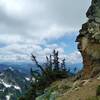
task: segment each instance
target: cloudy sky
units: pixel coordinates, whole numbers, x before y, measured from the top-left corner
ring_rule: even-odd
[[[67,62],[75,63],[80,62],[81,58],[81,56],[77,49],[75,41],[75,39],[82,24],[87,21],[85,14],[87,10],[89,7],[91,0],[0,0],[0,61],[17,61],[30,60],[30,54],[33,53],[38,57],[38,59],[42,61],[44,59],[44,55],[48,55],[54,49],[55,49],[59,50],[61,59],[62,57],[66,57]]]

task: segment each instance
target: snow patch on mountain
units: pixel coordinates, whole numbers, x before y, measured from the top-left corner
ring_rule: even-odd
[[[3,79],[0,79],[0,83],[4,85],[6,88],[10,88],[12,85],[4,82]]]
[[[19,72],[19,70],[18,70],[13,67],[10,67],[6,68],[4,70],[0,70],[0,100],[17,100],[16,96],[17,97],[18,97],[24,93],[27,88],[30,84],[30,81],[28,75],[27,75],[24,73]]]
[[[11,67],[8,68],[12,71],[13,71],[15,70]]]
[[[10,88],[12,85],[4,82],[1,83],[7,88]]]
[[[6,100],[10,100],[10,95],[6,95]]]
[[[0,73],[0,76],[3,76],[4,74],[5,73]]]
[[[19,86],[6,83],[3,81],[2,80],[2,84],[7,88],[13,87],[17,90],[21,90],[21,88]]]
[[[14,86],[15,89],[20,90],[22,89],[18,86]]]
[[[25,79],[28,81],[30,81],[30,78],[26,77]]]

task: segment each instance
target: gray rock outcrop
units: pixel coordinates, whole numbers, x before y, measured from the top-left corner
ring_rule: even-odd
[[[88,21],[84,24],[82,25],[82,29],[80,29],[80,33],[77,37],[76,42],[78,42],[78,48],[81,53],[81,54],[83,58],[83,66],[84,64],[83,68],[82,77],[85,78],[95,77],[99,72],[100,74],[100,0],[92,0],[92,3],[88,10],[86,14],[88,18]]]

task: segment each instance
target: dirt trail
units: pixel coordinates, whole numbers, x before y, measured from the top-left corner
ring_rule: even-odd
[[[76,89],[74,89],[68,93],[69,92],[64,93],[63,96],[62,96],[56,99],[59,100],[87,100],[87,98],[92,97],[96,95],[96,89],[99,84],[100,86],[100,80],[96,79],[92,79],[90,80],[89,81],[87,80],[81,87],[81,84],[79,88],[78,86]]]

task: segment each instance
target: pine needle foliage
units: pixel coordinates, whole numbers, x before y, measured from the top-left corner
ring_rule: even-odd
[[[36,70],[33,70],[33,68],[31,68],[31,87],[27,93],[26,92],[26,96],[21,99],[18,100],[35,100],[36,97],[42,94],[43,94],[44,90],[53,82],[61,79],[66,78],[68,77],[68,73],[69,73],[67,69],[66,68],[65,59],[62,59],[62,61],[60,61],[59,56],[59,52],[55,50],[53,50],[53,53],[48,56],[46,56],[46,63],[41,65],[39,63],[36,58],[32,53],[31,55],[32,61],[35,62],[36,65],[39,70],[40,71]],[[34,78],[35,80],[33,81],[32,79]]]

